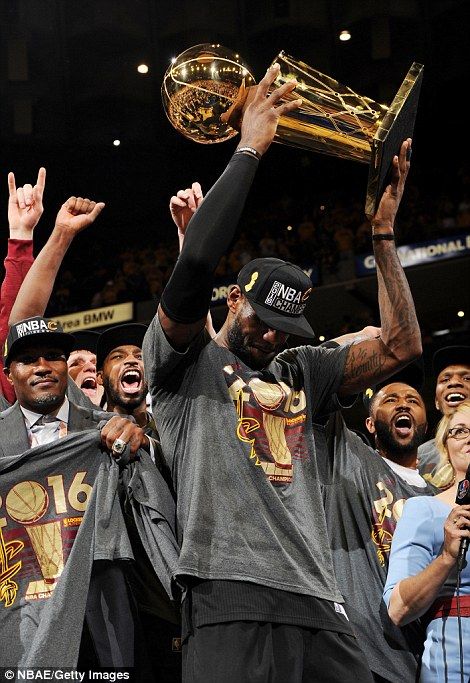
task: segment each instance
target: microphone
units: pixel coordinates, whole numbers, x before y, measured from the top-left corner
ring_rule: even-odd
[[[470,504],[470,465],[469,465],[466,472],[465,478],[459,482],[455,502],[460,505],[465,505]],[[458,571],[461,571],[470,542],[470,538],[462,538],[460,544],[459,552],[457,562]]]

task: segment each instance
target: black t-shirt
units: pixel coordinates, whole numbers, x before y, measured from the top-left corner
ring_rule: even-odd
[[[187,637],[191,630],[206,625],[234,621],[251,621],[281,623],[334,631],[354,635],[344,605],[311,596],[284,591],[253,583],[236,581],[208,580],[190,580],[188,584],[189,589],[183,602],[183,638]]]

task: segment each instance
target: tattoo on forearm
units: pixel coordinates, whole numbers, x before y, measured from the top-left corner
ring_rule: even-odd
[[[379,302],[381,310],[381,320],[383,337],[387,339],[387,335],[394,328],[399,330],[399,337],[401,343],[411,340],[415,335],[419,335],[419,329],[414,304],[405,274],[399,260],[394,245],[374,244],[379,288]]]
[[[364,375],[369,375],[373,378],[382,374],[385,364],[385,359],[384,355],[375,351],[369,354],[366,349],[358,349],[355,351],[353,345],[349,351],[345,372],[345,379],[352,381]]]
[[[401,361],[409,362],[406,355],[410,349],[416,350],[420,334],[414,304],[405,274],[399,261],[394,245],[383,241],[374,245],[376,258],[381,322],[381,339],[352,345],[349,350],[343,378],[342,390],[346,393],[353,390],[364,389],[367,383],[375,384],[400,367]]]

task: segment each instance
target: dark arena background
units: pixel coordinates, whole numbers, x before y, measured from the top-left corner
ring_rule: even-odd
[[[424,77],[414,135],[412,168],[396,226],[400,245],[409,245],[419,256],[406,267],[422,329],[427,371],[434,349],[447,344],[468,343],[470,237],[470,168],[468,150],[468,106],[463,102],[468,83],[468,2],[464,0],[365,2],[326,0],[206,0],[202,2],[150,0],[0,0],[0,108],[2,240],[6,254],[7,226],[7,171],[14,170],[18,185],[34,181],[40,164],[47,168],[45,211],[35,235],[36,254],[51,231],[56,211],[70,194],[107,202],[97,222],[76,240],[60,271],[48,315],[62,315],[134,301],[133,320],[148,323],[177,256],[177,236],[168,211],[169,196],[198,179],[206,192],[222,171],[236,145],[236,139],[219,145],[200,146],[182,137],[170,125],[163,110],[160,93],[163,76],[173,57],[192,45],[214,41],[241,53],[259,79],[280,49],[379,102],[390,103],[413,60],[424,64]],[[315,288],[307,315],[319,338],[328,338],[377,323],[375,275],[361,271],[359,256],[370,253],[370,235],[363,213],[368,166],[274,144],[261,164],[245,213],[237,242],[220,266],[214,304],[242,264],[259,255],[278,255],[311,270]],[[432,381],[429,371],[425,391],[426,404],[432,408]],[[223,303],[212,310],[216,325],[224,316]],[[364,415],[358,406],[350,418],[359,427]],[[339,40],[343,31],[350,32],[350,40]]]

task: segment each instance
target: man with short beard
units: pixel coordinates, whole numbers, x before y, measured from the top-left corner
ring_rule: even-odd
[[[107,413],[78,405],[66,397],[68,383],[67,359],[74,342],[73,336],[63,332],[61,325],[55,321],[36,316],[12,324],[4,348],[4,374],[15,390],[17,401],[13,406],[0,413],[0,459],[29,452],[31,448],[55,443],[67,436],[94,429],[99,430],[101,447],[109,452],[118,453],[128,444],[132,455],[141,447],[148,448],[148,440],[142,429],[133,422],[117,415],[111,416]],[[87,613],[80,661],[82,665],[92,666],[117,661],[133,662],[134,635],[130,633],[132,624],[126,622],[126,638],[102,636],[107,617],[97,606],[101,595],[101,585],[110,580],[116,581],[108,586],[119,587],[121,620],[132,619],[131,597],[128,593],[120,565],[97,563],[93,567],[88,596],[91,607]],[[76,468],[72,459],[64,458],[59,452],[56,465],[61,473],[58,479],[67,481],[73,474]],[[110,623],[117,617],[117,610],[107,605]],[[96,658],[89,645],[90,636],[96,649]],[[91,490],[94,481],[88,480],[85,485]],[[56,507],[56,521],[63,512]],[[44,647],[52,647],[52,643],[45,643]]]
[[[147,388],[143,373],[142,344],[147,328],[144,324],[130,323],[109,328],[99,336],[96,349],[97,378],[98,384],[103,386],[107,410],[122,416],[132,416],[148,437],[152,447],[151,456],[172,490],[171,478],[164,465],[155,424],[146,404]],[[135,559],[129,567],[128,578],[137,602],[139,619],[142,626],[142,638],[150,660],[155,681],[176,683],[181,677],[181,658],[174,645],[180,638],[180,614],[168,598],[150,563],[134,524],[132,510],[127,497],[121,496],[122,507]]]
[[[140,427],[147,427],[152,417],[147,411],[146,399],[147,393],[147,385],[143,376],[142,343],[147,328],[144,324],[133,323],[116,326],[108,329],[100,335],[97,345],[97,382],[104,387],[107,410],[123,415],[132,415]]]
[[[161,298],[157,314],[149,326],[143,345],[145,368],[165,458],[177,489],[178,536],[183,540],[174,578],[187,589],[183,603],[183,679],[189,683],[219,681],[238,683],[250,679],[283,681],[371,681],[370,672],[353,634],[334,576],[322,503],[312,425],[315,414],[323,414],[339,395],[350,395],[386,378],[421,354],[420,336],[411,296],[393,244],[393,225],[409,167],[410,139],[406,140],[393,160],[392,179],[372,220],[374,249],[378,275],[381,337],[333,350],[306,345],[282,351],[290,334],[311,338],[314,333],[303,313],[312,289],[311,280],[296,265],[272,258],[256,259],[243,267],[227,296],[227,319],[212,341],[204,331],[217,267],[236,235],[237,225],[259,162],[273,140],[280,117],[300,106],[301,100],[286,99],[297,84],[292,80],[269,92],[280,66],[271,66],[243,115],[240,143],[226,169],[199,206],[188,227],[182,252]]]
[[[461,403],[470,397],[470,345],[456,345],[441,348],[434,354],[432,363],[433,367],[433,373],[436,378],[435,407],[442,415],[448,415]],[[418,465],[420,473],[432,484],[443,490],[448,488],[453,484],[454,470],[448,461],[443,463],[440,455],[435,445],[436,440],[432,439],[421,445],[418,451]]]
[[[391,540],[405,500],[416,495],[434,495],[435,489],[426,483],[416,469],[418,447],[424,440],[427,426],[425,405],[419,391],[423,382],[422,365],[416,362],[364,394],[364,402],[369,414],[364,424],[374,440],[375,450],[347,427],[340,412],[331,415],[325,428],[315,424],[315,436],[318,449],[326,452],[321,471],[327,526],[331,544],[335,572],[339,587],[348,607],[348,614],[375,681],[398,683],[415,681],[420,647],[420,635],[416,627],[400,629],[393,625],[381,600],[386,578]]]

